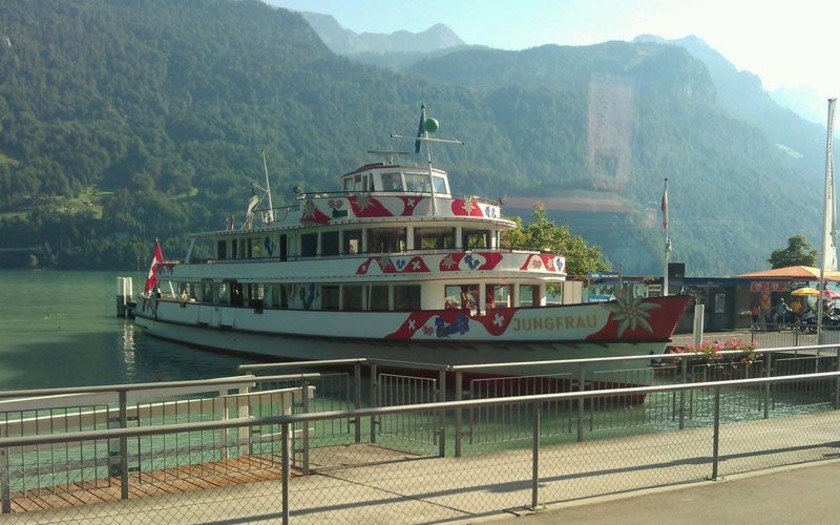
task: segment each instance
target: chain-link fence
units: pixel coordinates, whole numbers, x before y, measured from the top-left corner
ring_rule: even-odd
[[[469,519],[591,497],[680,484],[770,467],[835,457],[840,420],[840,372],[813,372],[814,359],[776,365],[810,373],[778,378],[759,367],[760,373],[729,370],[715,377],[694,372],[694,382],[626,388],[548,393],[533,390],[556,391],[560,384],[529,379],[498,384],[505,392],[477,383],[470,401],[431,402],[445,386],[398,376],[376,379],[381,388],[391,383],[397,391],[387,406],[356,408],[357,401],[319,402],[326,411],[306,412],[318,404],[318,385],[340,398],[355,391],[346,378],[301,374],[293,384],[288,377],[237,393],[223,392],[211,398],[142,402],[136,424],[113,428],[70,424],[84,417],[67,408],[52,414],[54,432],[23,433],[24,426],[45,424],[44,414],[6,412],[0,440],[0,488],[4,523],[250,523],[254,522],[421,523]],[[354,428],[373,429],[389,417],[403,439],[366,430],[358,440]],[[463,450],[453,453],[457,422],[466,420],[460,431],[479,432],[483,439],[461,440]],[[134,418],[123,393],[119,411],[123,423]],[[412,439],[418,427],[429,428],[436,439]],[[95,403],[77,413],[97,412]],[[156,412],[160,415],[157,424],[147,424]]]

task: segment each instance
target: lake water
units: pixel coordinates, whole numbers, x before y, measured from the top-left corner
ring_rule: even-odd
[[[244,358],[215,353],[150,337],[128,320],[116,316],[116,276],[130,276],[134,278],[135,294],[145,281],[145,275],[134,275],[124,272],[7,271],[0,271],[0,390],[196,379],[238,374],[238,364],[254,361]]]

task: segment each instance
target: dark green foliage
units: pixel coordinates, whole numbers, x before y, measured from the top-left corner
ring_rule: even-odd
[[[725,274],[756,269],[774,244],[796,232],[815,235],[811,210],[819,204],[821,151],[800,151],[801,157],[787,157],[761,131],[728,116],[716,102],[717,94],[705,66],[680,48],[652,43],[611,42],[587,47],[546,46],[521,52],[469,49],[423,61],[404,73],[395,73],[332,55],[300,16],[250,0],[47,0],[0,3],[0,247],[41,247],[40,263],[77,268],[134,268],[138,257],[148,260],[155,237],[160,238],[169,257],[182,254],[188,231],[222,228],[233,213],[242,218],[252,182],[262,183],[261,148],[266,150],[277,205],[289,202],[295,183],[314,190],[335,188],[336,176],[372,159],[365,150],[412,147],[387,142],[391,132],[413,135],[421,101],[442,123],[440,136],[466,140],[466,148],[434,148],[435,164],[449,169],[456,193],[517,197],[527,203],[510,211],[527,217],[535,200],[546,202],[546,216],[602,248],[610,263],[621,263],[627,273],[653,273],[662,265],[658,204],[663,177],[671,178],[673,260],[685,260],[690,274]],[[577,198],[576,207],[553,206],[557,198]]]
[[[816,266],[817,251],[813,249],[811,245],[803,235],[796,235],[788,239],[788,246],[783,249],[777,249],[773,251],[767,262],[770,264],[772,269],[783,268],[794,266],[808,266],[812,267]]]

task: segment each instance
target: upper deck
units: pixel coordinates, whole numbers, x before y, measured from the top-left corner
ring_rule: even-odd
[[[365,165],[341,177],[341,190],[330,192],[305,192],[295,189],[297,204],[281,207],[257,209],[241,229],[233,229],[223,232],[207,232],[193,235],[199,237],[230,235],[253,229],[288,229],[317,226],[340,225],[356,222],[374,222],[379,223],[461,221],[491,223],[494,230],[508,230],[516,227],[514,222],[501,218],[501,204],[492,200],[469,195],[452,195],[446,171],[414,165],[378,163]],[[253,226],[253,218],[259,219],[260,225]]]

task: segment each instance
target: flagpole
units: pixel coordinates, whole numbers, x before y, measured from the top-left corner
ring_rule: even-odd
[[[667,193],[668,187],[668,178],[664,178],[664,188],[661,206],[663,215],[664,245],[665,259],[662,296],[668,296],[669,288],[668,273],[669,261],[669,257],[671,249],[671,244],[669,235],[668,204],[668,197]]]
[[[818,303],[817,336],[817,342],[820,343],[823,309],[823,303],[825,291],[825,270],[837,271],[836,240],[836,217],[835,188],[833,173],[833,131],[835,98],[829,98],[828,105],[825,175],[824,200],[824,211],[822,253],[822,259],[820,267],[819,285],[820,293]]]

